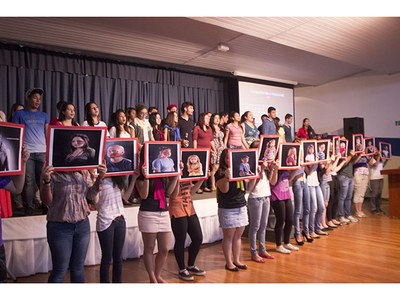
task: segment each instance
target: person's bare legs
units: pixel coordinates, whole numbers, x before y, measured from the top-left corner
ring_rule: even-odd
[[[157,234],[157,238],[158,252],[155,259],[155,269],[154,271],[155,277],[158,283],[165,283],[168,282],[164,280],[161,275],[162,270],[168,256],[169,248],[171,242],[172,236],[172,232],[160,232],[158,233]]]
[[[230,269],[235,267],[232,260],[232,242],[235,234],[236,228],[223,228],[223,235],[222,246],[224,257],[225,257],[226,265]]]
[[[215,177],[214,176],[219,167],[219,164],[213,164],[212,167],[210,174],[211,180],[211,186],[213,191],[216,190],[215,179]]]
[[[146,233],[142,232],[142,237],[144,245],[143,259],[144,261],[145,267],[149,277],[150,283],[157,283],[157,279],[155,274],[154,253],[155,243],[157,235],[157,233]]]
[[[240,262],[241,246],[241,238],[244,231],[245,227],[239,227],[235,230],[232,243],[233,259],[234,264],[239,265],[244,265]]]

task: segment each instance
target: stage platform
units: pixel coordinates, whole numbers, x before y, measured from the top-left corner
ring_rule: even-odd
[[[46,237],[46,215],[37,215],[39,216],[21,217],[16,217],[3,219],[3,238],[6,252],[7,268],[15,277],[23,277],[39,273],[49,272],[52,267],[51,256]],[[222,239],[222,231],[219,226],[215,193],[205,193],[200,195],[195,195],[194,200],[194,205],[198,216],[200,220],[203,236],[203,243],[212,243]],[[133,206],[131,207],[125,207],[125,214],[127,225],[127,230],[123,254],[124,259],[140,257],[143,253],[143,242],[138,227],[137,217],[140,206]],[[101,251],[95,227],[97,211],[93,211],[89,216],[91,229],[91,234],[89,247],[84,265],[95,265],[100,264],[101,256]],[[170,249],[173,249],[174,239],[171,243]],[[187,241],[187,246],[190,241],[188,236]]]

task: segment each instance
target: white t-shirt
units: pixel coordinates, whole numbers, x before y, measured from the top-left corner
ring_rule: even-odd
[[[315,165],[312,165],[312,171],[307,177],[307,185],[310,186],[319,186],[320,184],[318,179],[317,168],[319,166]]]
[[[255,198],[268,197],[271,195],[270,186],[268,179],[264,171],[260,173],[260,179],[259,181],[249,195],[249,198]]]
[[[384,165],[383,161],[380,161],[377,166],[371,166],[370,169],[369,175],[370,180],[384,179],[383,178],[385,177],[381,174],[381,170],[383,170]]]
[[[105,127],[107,128],[107,124],[105,122],[101,121],[98,122],[98,123],[93,126],[96,127]],[[82,126],[90,126],[86,120],[82,123]],[[107,130],[107,137],[110,137],[109,131]]]
[[[111,138],[117,138],[116,133],[116,127],[114,126],[110,128],[109,134]],[[118,138],[131,138],[131,134],[130,136],[129,132],[124,131],[120,133],[120,137]]]

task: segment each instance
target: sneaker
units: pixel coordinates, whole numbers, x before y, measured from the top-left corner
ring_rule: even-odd
[[[358,213],[356,213],[356,217],[361,218],[368,216],[364,213],[362,212]]]
[[[339,220],[341,224],[349,224],[350,222],[350,220],[342,216]]]
[[[275,250],[280,253],[285,254],[290,254],[291,252],[290,250],[286,249],[281,245],[277,247],[276,248]]]
[[[341,222],[335,219],[332,219],[332,223],[336,225],[339,225],[340,227],[341,223]]]
[[[288,244],[284,244],[283,247],[288,250],[297,251],[299,251],[299,248],[289,243]]]
[[[193,267],[188,267],[187,270],[191,275],[202,276],[203,276],[207,273],[205,271],[201,269],[196,266],[191,266]]]
[[[194,277],[189,273],[187,269],[186,269],[182,271],[181,272],[180,270],[178,275],[181,280],[189,281],[193,281],[194,279]]]
[[[360,221],[352,216],[348,216],[347,219],[354,223],[356,223]]]

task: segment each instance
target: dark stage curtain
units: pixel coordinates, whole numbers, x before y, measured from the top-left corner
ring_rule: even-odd
[[[194,104],[196,121],[199,113],[208,111],[213,112],[229,111],[234,102],[238,100],[232,91],[237,91],[237,80],[233,78],[203,75],[196,74],[164,68],[158,68],[135,65],[130,63],[77,55],[0,43],[0,109],[8,114],[12,104],[16,102],[25,103],[24,96],[27,89],[34,87],[41,87],[44,91],[41,110],[47,113],[51,117],[57,117],[56,103],[60,100],[72,102],[76,107],[76,120],[81,124],[84,119],[84,104],[93,100],[99,105],[102,119],[108,123],[110,115],[119,108],[125,109],[130,106],[134,106],[139,103],[158,107],[162,117],[165,117],[167,105],[173,103],[179,106],[185,101],[189,101]]]

